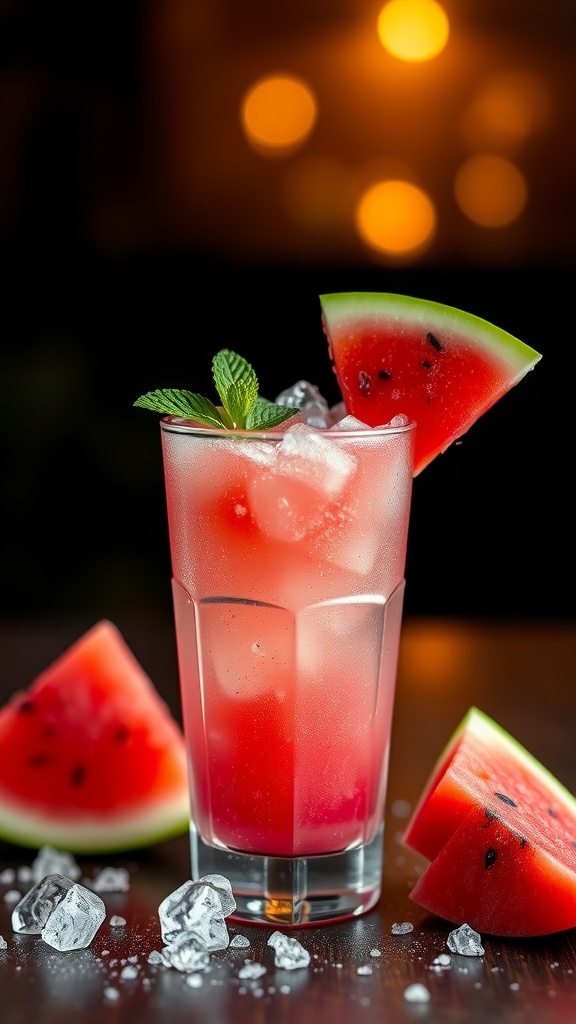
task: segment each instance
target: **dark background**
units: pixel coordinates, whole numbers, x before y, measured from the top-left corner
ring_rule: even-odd
[[[546,170],[557,160],[561,206],[554,207],[550,186],[519,241],[507,232],[500,259],[497,243],[463,244],[464,225],[414,265],[387,263],[349,245],[309,255],[304,241],[283,255],[275,227],[274,245],[244,246],[241,232],[212,244],[205,227],[179,229],[177,201],[166,202],[167,187],[156,160],[153,82],[149,27],[151,14],[159,21],[163,5],[11,2],[0,6],[0,111],[3,115],[0,220],[1,321],[0,358],[3,528],[1,534],[0,612],[4,618],[79,615],[89,618],[171,614],[170,573],[157,416],[131,406],[141,392],[168,385],[211,393],[210,358],[220,346],[235,348],[255,364],[263,394],[270,398],[301,376],[319,385],[331,402],[339,399],[320,322],[318,294],[342,290],[398,291],[455,305],[492,321],[540,351],[544,359],[454,446],[415,480],[407,576],[407,613],[523,617],[574,616],[574,514],[572,476],[574,424],[574,241],[574,207],[567,204],[565,161],[573,160],[572,123],[554,125],[561,144],[545,138],[533,147]],[[535,49],[543,30],[534,5],[510,4],[509,24],[495,23],[496,40],[518,44],[518,26]],[[555,37],[550,29],[543,48],[551,62],[574,51],[574,19],[564,3],[546,9],[558,21]],[[354,15],[355,5],[317,5],[315,26],[337,14],[343,27]],[[290,19],[287,6],[279,4],[278,24],[264,26],[274,40]],[[465,5],[473,31],[480,9],[496,12],[498,5]],[[260,26],[259,46],[268,43],[254,2],[246,10]],[[207,4],[189,3],[189,12],[206,15]],[[222,25],[230,4],[216,3]],[[204,41],[195,21],[195,47]],[[308,16],[297,3],[293,17]]]

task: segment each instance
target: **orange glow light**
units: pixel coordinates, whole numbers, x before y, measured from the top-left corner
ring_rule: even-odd
[[[427,61],[437,56],[446,46],[449,35],[449,22],[443,7],[435,0],[390,0],[382,8],[378,17],[377,28],[379,38],[384,48],[395,57],[401,60],[415,62]]]
[[[465,110],[461,121],[461,133],[467,144],[477,149],[489,147],[514,146],[524,142],[530,135],[542,129],[550,119],[551,100],[545,82],[534,74],[519,71],[494,74],[484,81]]]
[[[241,121],[247,139],[258,152],[273,155],[285,155],[290,153],[306,139],[314,125],[317,113],[317,105],[312,90],[302,81],[294,77],[285,75],[275,75],[261,79],[250,87],[243,99],[241,107]]]
[[[455,196],[460,209],[469,219],[483,227],[497,228],[506,226],[518,218],[526,204],[528,193],[527,183],[522,173],[511,161],[495,155],[485,154],[470,158],[460,167],[455,180]]]
[[[374,250],[392,255],[414,254],[428,244],[435,232],[436,216],[434,205],[426,193],[412,184],[402,180],[386,180],[372,185],[361,197],[356,210],[356,227],[363,241]]]

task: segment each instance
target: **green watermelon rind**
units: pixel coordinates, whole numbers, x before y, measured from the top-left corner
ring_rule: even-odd
[[[151,845],[184,834],[190,828],[190,807],[184,738],[168,707],[119,631],[110,620],[102,619],[89,629],[38,675],[25,692],[16,692],[0,710],[0,714],[10,716],[23,695],[34,695],[62,671],[68,672],[78,657],[96,649],[98,657],[105,659],[104,673],[113,690],[121,685],[130,699],[144,702],[147,714],[153,716],[156,742],[170,750],[170,758],[180,769],[180,784],[153,796],[139,793],[136,800],[126,798],[119,778],[116,792],[121,798],[108,811],[89,810],[59,813],[53,808],[48,812],[40,807],[34,794],[18,792],[19,776],[12,771],[0,785],[0,839],[24,847],[37,848],[42,845],[50,845],[77,853],[118,852]],[[157,732],[161,727],[161,741]]]
[[[468,737],[481,748],[501,754],[503,760],[511,761],[525,774],[548,793],[552,803],[565,810],[572,820],[576,822],[576,797],[533,755],[507,731],[476,706],[472,706],[454,731],[438,757],[403,837],[403,844],[417,853],[422,853],[410,840],[411,833],[452,763],[463,740]],[[445,870],[443,856],[465,832],[471,816],[482,813],[483,808],[472,799],[469,808],[455,824],[455,829],[449,833],[409,895],[418,904],[448,920],[453,920],[448,906],[454,895],[446,878],[440,886],[439,864]],[[573,927],[576,922],[576,914],[567,913],[558,917],[557,911],[547,916],[545,902],[536,927],[533,919],[530,927],[514,918],[513,904],[494,932],[494,918],[487,917],[486,907],[478,908],[479,918],[469,906],[467,923],[479,930],[503,936],[542,935]],[[574,890],[574,872],[550,851],[532,842],[544,875],[553,880],[557,889],[571,895]],[[444,892],[443,898],[431,897],[430,877],[434,878],[435,893]],[[509,829],[512,835],[517,834],[514,826],[500,818],[502,827]],[[423,836],[422,828],[426,828],[427,817],[424,818],[417,835]]]
[[[188,831],[190,822],[189,803],[181,798],[170,802],[163,800],[156,810],[149,808],[144,812],[131,816],[123,815],[117,824],[109,818],[95,819],[79,819],[72,822],[57,821],[52,815],[49,819],[33,816],[29,811],[21,812],[8,802],[0,801],[0,839],[21,847],[37,849],[41,845],[48,845],[77,854],[95,854],[121,852],[146,847],[181,836]]]
[[[468,711],[448,741],[439,757],[431,774],[429,785],[425,788],[412,819],[417,817],[419,811],[434,791],[443,776],[442,766],[449,764],[456,750],[465,734],[470,734],[486,745],[500,749],[516,762],[524,767],[528,773],[539,779],[568,811],[576,820],[576,797],[533,755],[506,730],[476,706],[472,706]]]
[[[347,410],[356,415],[349,390],[350,382],[344,382],[338,356],[339,338],[345,331],[352,341],[355,334],[370,327],[377,342],[378,332],[395,321],[400,330],[410,331],[415,328],[438,335],[446,344],[452,336],[462,351],[466,346],[489,365],[496,377],[497,386],[484,393],[479,392],[477,399],[470,407],[467,416],[447,429],[441,444],[418,445],[414,473],[415,477],[440,454],[444,452],[469,430],[471,426],[530,371],[542,357],[537,351],[504,330],[475,315],[435,301],[391,293],[363,292],[325,293],[320,296],[323,329],[327,337],[329,352],[343,396],[344,404],[353,406]],[[398,407],[396,412],[406,411]]]
[[[428,329],[435,326],[466,333],[480,343],[490,356],[504,362],[518,373],[511,386],[519,381],[542,357],[537,351],[503,329],[476,315],[436,301],[392,293],[366,292],[322,293],[320,300],[323,314],[329,330],[344,320],[372,319],[376,323],[384,317],[402,318],[405,322],[420,323]]]
[[[403,836],[403,844],[412,849],[417,849],[410,844],[410,835],[419,816],[442,780],[446,771],[453,759],[461,742],[465,735],[471,735],[482,745],[501,750],[504,757],[511,758],[527,772],[545,785],[558,801],[576,820],[576,799],[564,785],[533,755],[506,730],[476,706],[472,706],[454,731],[437,759]]]

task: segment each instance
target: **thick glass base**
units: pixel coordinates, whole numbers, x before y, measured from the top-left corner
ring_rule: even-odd
[[[206,874],[217,873],[229,878],[238,907],[230,917],[251,924],[263,924],[278,928],[299,927],[328,923],[360,915],[371,909],[378,900],[381,888],[383,849],[383,826],[368,845],[335,854],[306,857],[268,857],[231,852],[206,845],[192,825],[191,841],[192,877],[196,879]]]

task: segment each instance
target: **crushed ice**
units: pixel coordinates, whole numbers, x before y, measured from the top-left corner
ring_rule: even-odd
[[[466,956],[482,956],[485,951],[482,945],[480,934],[465,923],[459,927],[450,932],[447,939],[447,944],[451,952]]]
[[[275,966],[290,970],[308,966],[310,962],[310,954],[301,944],[296,938],[289,937],[276,930],[270,937],[267,944],[273,947],[274,951],[274,958]]]
[[[43,876],[16,905],[12,913],[12,925],[15,932],[27,934],[40,934],[45,942],[60,951],[86,948],[91,942],[106,916],[105,905],[99,896],[80,884],[58,873]]]
[[[206,876],[196,881],[189,880],[164,899],[158,909],[163,941],[169,945],[179,938],[181,933],[192,935],[209,951],[225,949],[229,943],[229,937],[224,918],[233,911],[236,905],[229,884],[220,876]]]
[[[410,934],[413,930],[413,923],[407,922],[393,923],[391,927],[391,933],[394,935],[405,935]]]
[[[318,387],[304,380],[300,380],[280,393],[275,400],[276,404],[290,408],[298,409],[304,422],[313,427],[324,429],[330,424],[330,411],[326,400],[319,391]]]

